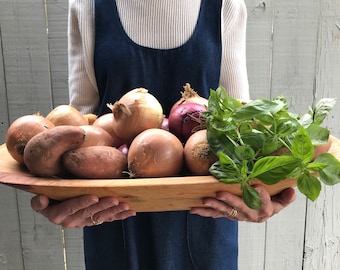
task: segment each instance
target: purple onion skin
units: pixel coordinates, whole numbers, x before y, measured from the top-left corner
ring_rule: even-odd
[[[125,144],[121,145],[118,149],[126,156],[128,155],[128,149],[129,151],[128,146],[127,144]]]
[[[169,125],[169,131],[175,135],[183,142],[184,142],[194,133],[195,129],[199,128],[201,122],[196,119],[202,119],[202,112],[206,112],[206,107],[203,105],[195,103],[183,103],[172,109],[168,117]]]
[[[164,117],[161,125],[161,129],[163,129],[167,131],[169,131],[169,119],[165,117]]]

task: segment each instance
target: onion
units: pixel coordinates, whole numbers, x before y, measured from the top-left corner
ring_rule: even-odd
[[[202,116],[202,112],[206,111],[206,107],[200,104],[194,103],[182,103],[176,107],[170,112],[169,119],[169,128],[170,132],[177,136],[177,137],[184,142],[188,139],[191,134],[200,129],[204,128],[204,117]]]
[[[136,135],[137,136],[141,132],[147,129],[153,128],[157,128],[161,127],[162,122],[163,118],[163,110],[161,105],[155,97],[149,93],[147,89],[143,88],[137,88],[128,92],[120,98],[120,100],[113,104],[108,104],[108,107],[112,110],[115,120],[114,131],[123,139],[125,143],[130,143]]]
[[[165,130],[169,131],[169,119],[165,117],[164,116],[161,126],[161,128]]]
[[[104,114],[99,117],[93,122],[92,126],[97,126],[102,128],[108,132],[111,136],[113,139],[113,141],[112,146],[117,147],[121,146],[124,142],[115,132],[114,130],[115,120],[112,113],[106,113],[108,114]]]
[[[217,161],[218,157],[212,152],[209,146],[207,139],[207,130],[203,129],[196,132],[190,136],[186,143],[184,147],[184,155],[185,163],[190,172],[195,175],[206,175],[210,174],[209,169],[213,163]]]
[[[85,132],[86,138],[84,142],[81,146],[81,147],[94,146],[112,146],[113,144],[113,139],[111,135],[104,129],[98,126],[88,125],[82,125],[84,126],[80,126]]]
[[[91,125],[96,121],[97,117],[97,116],[96,114],[88,113],[90,114],[86,114],[82,115],[85,116],[83,117],[87,119],[89,125]]]
[[[71,125],[75,126],[86,125],[89,123],[87,118],[85,118],[83,114],[75,108],[69,105],[60,105],[56,107],[46,116],[46,119],[50,120],[55,126],[66,125]]]
[[[129,151],[128,145],[124,144],[122,145],[117,149],[120,150],[126,157],[128,155],[128,151]]]
[[[18,118],[11,124],[7,131],[6,136],[6,146],[9,153],[15,160],[21,164],[24,164],[23,155],[25,147],[29,140],[37,134],[47,129],[53,128],[54,124],[50,121],[42,116],[37,114],[32,115],[25,115]]]
[[[182,168],[183,162],[183,147],[181,142],[176,136],[165,130],[155,128],[146,130],[139,134],[132,142],[129,148],[128,157],[128,167],[131,177],[158,177],[173,176],[179,174]]]
[[[172,106],[171,110],[172,110],[177,107],[177,106],[186,102],[195,103],[200,104],[206,107],[208,106],[208,99],[205,98],[200,96],[197,92],[192,89],[189,83],[185,83],[187,84],[184,87],[183,85],[184,91],[185,92],[181,92],[182,97]]]

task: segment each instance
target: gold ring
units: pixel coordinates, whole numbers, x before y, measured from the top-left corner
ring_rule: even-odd
[[[229,215],[230,218],[236,218],[237,214],[238,216],[238,211],[236,209],[232,208],[231,213]]]
[[[222,214],[224,217],[229,218],[236,218],[237,214],[238,216],[238,211],[234,208],[232,208],[230,213],[224,212]]]
[[[103,223],[103,221],[99,222],[99,221],[94,220],[93,215],[91,215],[90,218],[92,222],[93,225],[99,225]]]

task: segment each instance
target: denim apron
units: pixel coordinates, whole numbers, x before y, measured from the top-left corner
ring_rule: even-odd
[[[196,27],[191,37],[184,45],[171,49],[155,49],[141,46],[133,42],[127,35],[124,30],[119,17],[115,0],[95,0],[95,70],[100,98],[99,114],[109,112],[105,103],[112,103],[119,99],[125,92],[137,87],[145,87],[160,101],[167,115],[173,103],[178,100],[183,86],[188,81],[201,96],[208,97],[210,88],[215,89],[219,86],[222,47],[221,42],[221,0],[202,0],[200,11]],[[84,243],[86,266],[86,270],[190,270],[194,269],[205,270],[237,270],[238,240],[238,223],[224,218],[206,218],[191,214],[187,211],[170,211],[155,213],[140,213],[123,221],[116,221],[84,229]]]

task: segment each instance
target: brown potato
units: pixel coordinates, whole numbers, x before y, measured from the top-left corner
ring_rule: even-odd
[[[24,150],[24,162],[30,172],[38,176],[43,176],[47,177],[54,176],[60,176],[65,172],[62,161],[62,154],[65,152],[78,147],[85,141],[85,132],[82,128],[75,126],[57,126],[53,128],[46,130],[34,136],[27,144]]]
[[[90,178],[94,179],[107,178],[117,178],[122,177],[123,171],[127,169],[127,158],[121,151],[116,148],[108,146],[90,146],[78,148],[67,152],[63,156],[63,162],[65,167],[70,173],[79,178]]]

